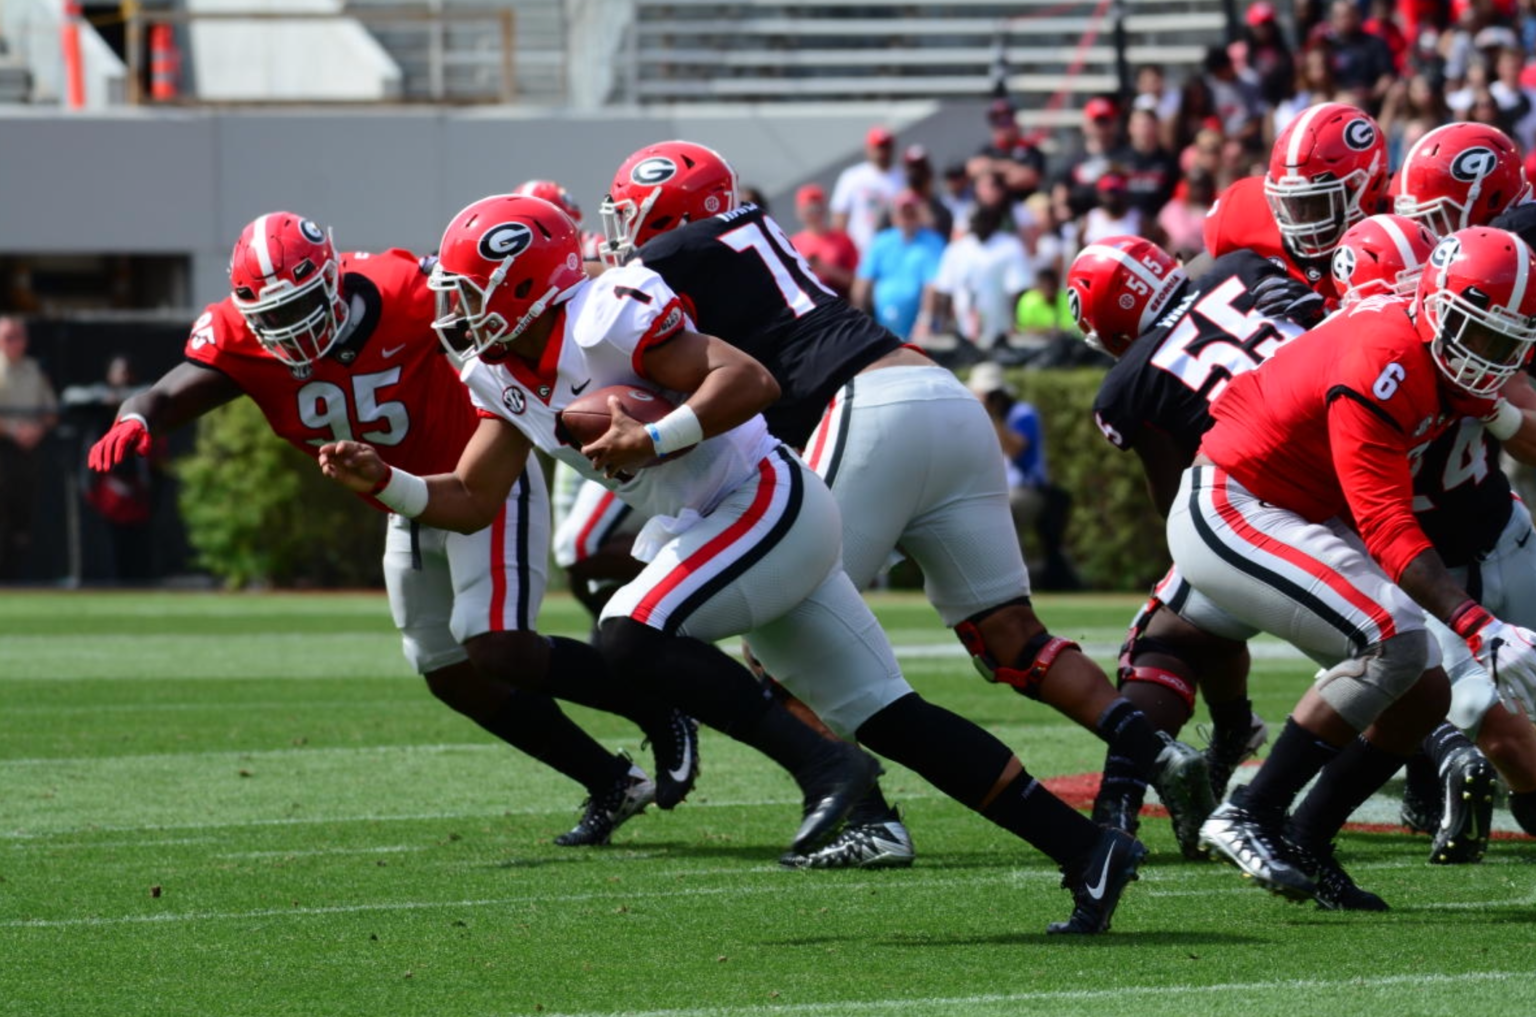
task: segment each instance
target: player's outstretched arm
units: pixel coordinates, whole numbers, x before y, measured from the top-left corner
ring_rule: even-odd
[[[244,394],[235,382],[221,372],[184,362],[165,374],[149,389],[131,397],[122,404],[113,427],[88,452],[88,463],[91,469],[104,472],[111,469],[131,456],[148,454],[152,434],[172,430]]]
[[[526,466],[531,446],[523,433],[503,420],[485,417],[464,449],[453,473],[420,477],[389,466],[372,447],[355,441],[332,442],[319,449],[320,470],[328,477],[358,493],[367,494],[394,511],[429,526],[472,534],[494,522],[512,487]]]

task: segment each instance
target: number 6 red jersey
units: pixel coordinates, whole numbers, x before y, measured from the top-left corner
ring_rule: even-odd
[[[341,256],[341,291],[350,311],[341,338],[325,357],[306,368],[293,368],[264,351],[230,298],[209,306],[194,324],[184,353],[194,364],[222,372],[258,404],[274,432],[313,458],[324,443],[349,439],[374,445],[397,467],[422,476],[451,471],[477,422],[467,394],[431,327],[435,312],[435,295],[427,288],[426,264],[408,251],[394,248],[377,255],[353,252]]]

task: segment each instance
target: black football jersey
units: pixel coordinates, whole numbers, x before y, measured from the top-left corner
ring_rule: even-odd
[[[637,256],[682,298],[700,331],[726,341],[764,363],[781,387],[781,398],[763,414],[773,435],[800,448],[805,444],[835,392],[862,369],[903,344],[899,338],[823,286],[775,221],[756,205],[750,205],[661,234],[641,247]]]
[[[1256,310],[1253,288],[1265,278],[1289,279],[1286,269],[1251,251],[1236,251],[1216,258],[1208,271],[1188,285],[1152,330],[1135,341],[1106,376],[1094,403],[1095,418],[1103,434],[1121,450],[1133,450],[1140,434],[1149,428],[1169,435],[1194,458],[1203,435],[1213,422],[1208,409],[1233,376],[1254,368],[1304,329],[1288,320],[1273,319]],[[1307,293],[1300,283],[1291,282],[1301,294]]]
[[[1464,566],[1496,544],[1512,512],[1511,486],[1499,465],[1500,446],[1479,422],[1466,417],[1428,445],[1423,454],[1414,458],[1414,508],[1419,524],[1448,567]]]

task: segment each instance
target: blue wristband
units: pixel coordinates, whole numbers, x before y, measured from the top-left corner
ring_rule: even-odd
[[[660,431],[655,424],[645,424],[645,429],[655,448],[658,455],[664,454],[660,448],[662,440],[662,436]]]

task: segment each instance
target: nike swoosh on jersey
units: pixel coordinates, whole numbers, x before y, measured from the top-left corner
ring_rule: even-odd
[[[385,349],[381,351],[384,358],[388,358],[392,357],[396,354],[405,349],[407,344],[402,344],[391,349]]]
[[[668,774],[674,781],[683,782],[688,778],[691,768],[691,759],[692,747],[690,743],[684,742],[682,759],[680,767],[676,769],[669,769]]]
[[[1517,547],[1522,549],[1529,540],[1532,535],[1533,531],[1528,530],[1524,536],[1517,540]]]
[[[585,388],[590,384],[592,379],[588,378],[579,385],[572,385],[571,390],[573,395],[580,395]]]
[[[1108,871],[1113,858],[1113,852],[1110,852],[1106,857],[1097,885],[1088,887],[1088,892],[1091,898],[1095,900],[1100,900],[1103,896],[1107,885]]]

